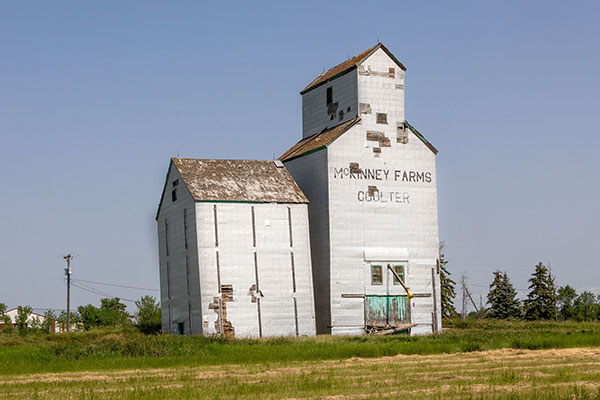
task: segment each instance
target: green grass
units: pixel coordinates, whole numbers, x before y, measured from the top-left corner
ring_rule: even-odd
[[[508,348],[519,349],[543,349],[600,346],[600,323],[509,322],[489,320],[471,321],[456,321],[448,325],[443,334],[419,337],[391,336],[332,337],[328,336],[293,338],[255,339],[228,339],[213,337],[192,337],[169,335],[143,335],[133,330],[99,330],[82,333],[60,334],[31,334],[24,337],[0,334],[0,375],[71,371],[87,371],[235,364],[249,365],[299,361],[340,360],[355,357],[371,358],[401,354],[429,355],[434,354],[468,352]]]
[[[320,399],[332,396],[337,399],[354,398],[381,398],[438,399],[461,398],[486,399],[591,399],[600,396],[600,366],[598,349],[531,350],[508,350],[460,353],[424,356],[420,355],[365,359],[281,362],[261,365],[247,364],[167,368],[148,370],[124,370],[33,375],[29,374],[0,377],[0,399],[34,398],[47,399],[81,398],[90,399],[141,399],[246,398],[251,399],[310,398]]]

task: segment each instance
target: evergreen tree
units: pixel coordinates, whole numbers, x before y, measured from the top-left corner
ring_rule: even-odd
[[[440,269],[441,300],[441,306],[442,318],[449,319],[457,317],[458,315],[453,302],[456,295],[455,290],[455,282],[450,277],[451,274],[445,265],[449,262],[445,259],[444,248],[446,243],[441,242],[439,247],[440,251],[439,261]]]
[[[516,297],[517,293],[508,277],[507,273],[498,270],[494,272],[493,271],[494,279],[490,286],[490,290],[487,296],[490,307],[487,312],[488,316],[492,318],[503,319],[517,319],[521,317],[521,305],[520,300]]]
[[[574,288],[569,285],[559,288],[557,301],[559,309],[559,313],[562,320],[567,320],[575,318],[574,302],[577,297],[577,294]]]
[[[556,302],[557,298],[554,280],[550,275],[547,267],[540,262],[536,266],[531,278],[529,279],[530,285],[529,287],[530,291],[525,302],[525,318],[528,320],[543,320],[554,319],[556,316]]]

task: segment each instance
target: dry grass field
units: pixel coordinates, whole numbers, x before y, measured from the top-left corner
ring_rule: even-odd
[[[88,371],[10,375],[0,376],[0,398],[7,399],[149,399],[228,398],[269,399],[292,398],[340,399],[395,398],[412,399],[447,398],[574,399],[600,398],[600,348],[572,348],[568,349],[534,350],[505,349],[475,352],[432,355],[401,355],[377,358],[353,358],[342,360],[297,361],[260,364],[239,364],[149,369],[101,371]]]
[[[397,398],[409,400],[430,398],[523,399],[600,399],[600,323],[469,320],[448,322],[442,334],[416,337],[403,335],[347,337],[331,336],[249,339],[233,339],[214,337],[166,335],[144,335],[130,328],[92,330],[84,333],[52,334],[40,332],[0,334],[0,399],[230,399],[328,398],[332,399]]]

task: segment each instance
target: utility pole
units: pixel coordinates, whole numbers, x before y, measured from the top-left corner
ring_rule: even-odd
[[[479,314],[479,318],[482,319],[483,317],[483,312],[484,308],[483,307],[482,294],[480,294],[480,299]]]
[[[67,267],[65,269],[65,274],[67,277],[67,310],[66,331],[69,332],[70,330],[70,292],[71,278],[72,270],[70,264],[71,261],[73,257],[71,254],[67,254],[62,257],[66,260]]]
[[[465,289],[468,296],[471,301],[472,304],[475,309],[475,310],[479,317],[480,314],[480,311],[477,306],[473,299],[471,294],[470,291],[466,285],[465,284]]]
[[[558,321],[558,308],[556,302],[556,289],[555,285],[552,285],[553,289],[554,287],[554,292],[552,293],[554,301],[553,307],[554,311],[554,315],[555,321]],[[550,282],[552,282],[552,269],[550,261],[549,263],[548,261],[549,277]]]
[[[462,305],[461,318],[466,321],[467,313],[467,302],[466,277],[464,273],[463,273],[461,278],[462,298]]]

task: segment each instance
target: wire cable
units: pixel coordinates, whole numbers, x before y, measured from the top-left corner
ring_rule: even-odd
[[[148,288],[131,286],[117,284],[100,282],[87,280],[77,279],[72,278],[71,280],[73,281],[87,283],[97,284],[101,285],[118,287],[132,289],[142,290],[159,291],[159,289]]]
[[[79,283],[79,284],[72,282],[71,285],[85,291],[87,291],[101,296],[115,298],[113,297],[117,297],[121,300],[130,302],[135,303],[135,301],[133,300],[118,296],[92,288],[88,286],[84,286],[83,284]]]

